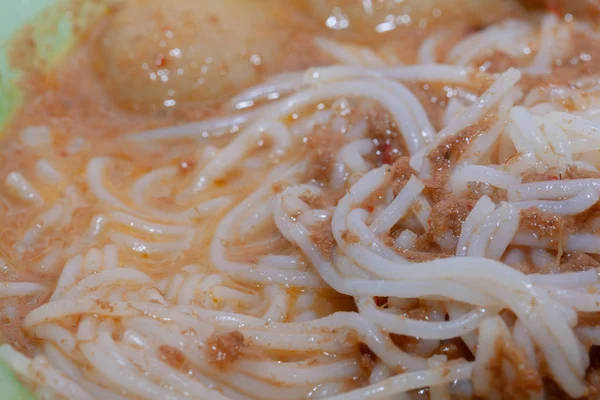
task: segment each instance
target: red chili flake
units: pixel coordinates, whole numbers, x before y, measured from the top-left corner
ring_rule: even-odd
[[[381,156],[381,160],[382,164],[391,164],[392,162],[392,147],[390,143],[389,143],[384,142],[379,145],[379,149]]]
[[[160,67],[164,66],[166,62],[166,58],[165,57],[162,53],[158,53],[155,57],[155,58],[154,62],[156,66]]]
[[[378,307],[382,307],[386,305],[388,302],[388,297],[376,296],[374,298],[375,303]]]
[[[548,11],[552,13],[558,17],[560,17],[563,15],[563,11],[560,6],[558,2],[552,0],[547,2],[547,7]]]

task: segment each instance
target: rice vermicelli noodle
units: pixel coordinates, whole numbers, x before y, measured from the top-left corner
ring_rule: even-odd
[[[2,265],[6,275],[0,287],[0,305],[5,315],[19,321],[19,330],[0,347],[0,357],[41,398],[94,399],[403,399],[425,394],[432,399],[467,398],[543,398],[554,392],[573,398],[593,396],[596,370],[590,355],[600,343],[597,315],[600,310],[600,213],[600,132],[598,76],[570,62],[583,37],[590,46],[600,46],[600,40],[590,24],[562,19],[551,13],[526,19],[507,20],[464,35],[450,48],[443,48],[444,31],[434,31],[421,43],[415,64],[391,65],[383,52],[321,36],[314,43],[336,63],[278,75],[237,94],[224,105],[224,113],[196,121],[86,139],[77,142],[55,127],[58,119],[22,129],[6,149],[29,161],[4,163],[2,197],[9,225],[20,227],[3,233]],[[29,265],[27,274],[13,271],[20,262]],[[512,62],[504,69],[496,59],[501,55]]]

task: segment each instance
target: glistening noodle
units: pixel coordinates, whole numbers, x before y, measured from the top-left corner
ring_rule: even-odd
[[[125,108],[104,79],[115,71],[93,69],[93,45],[84,42],[52,77],[27,84],[26,102],[9,126],[0,149],[1,270],[0,297],[0,358],[39,399],[233,399],[329,399],[334,400],[487,398],[491,399],[596,398],[600,389],[600,319],[600,57],[600,37],[593,22],[555,12],[516,15],[478,29],[419,28],[418,46],[405,54],[386,38],[381,46],[343,36],[343,13],[326,22],[341,32],[315,31],[303,43],[314,51],[271,74],[251,78],[234,63],[215,76],[205,58],[207,81],[165,108],[152,103],[167,86],[136,87],[134,80],[123,80],[122,94],[130,106]],[[168,86],[189,53],[183,45],[142,66],[144,77]],[[214,80],[226,99],[214,105],[205,98]],[[161,40],[188,38],[161,26]],[[176,80],[169,98],[175,101],[181,82]],[[129,51],[123,65],[139,56]]]

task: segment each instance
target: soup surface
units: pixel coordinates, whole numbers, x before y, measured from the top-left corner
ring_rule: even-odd
[[[132,0],[110,4],[104,17],[87,32],[65,60],[47,75],[31,67],[23,77],[25,103],[4,131],[0,148],[0,357],[39,399],[332,399],[597,398],[599,389],[600,301],[600,39],[595,2],[491,1],[224,0],[188,1]],[[23,66],[34,44],[25,29],[15,41],[12,62]]]

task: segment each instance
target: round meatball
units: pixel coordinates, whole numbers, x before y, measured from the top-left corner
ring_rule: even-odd
[[[221,102],[240,90],[258,82],[271,68],[284,51],[288,34],[269,14],[268,10],[249,0],[213,0],[197,1],[131,0],[112,18],[101,41],[96,64],[110,93],[125,107],[135,110],[154,110],[192,103],[204,106],[209,106]]]
[[[303,0],[305,8],[318,23],[338,33],[339,36],[351,40],[369,40],[373,35],[390,34],[404,28],[418,28],[422,29],[444,27],[451,27],[457,24],[464,24],[474,26],[482,26],[499,21],[507,17],[521,15],[524,11],[522,5],[516,0],[405,0],[401,1],[393,0],[374,0],[370,1],[354,0]]]

